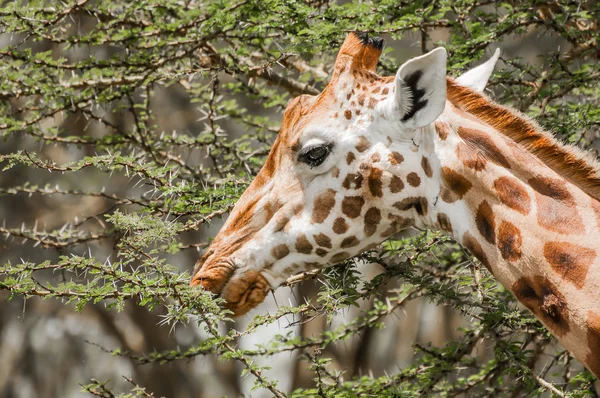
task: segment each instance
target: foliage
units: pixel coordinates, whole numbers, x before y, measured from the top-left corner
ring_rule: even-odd
[[[187,345],[140,354],[121,347],[108,350],[137,364],[172,364],[207,355],[241,364],[240,376],[251,374],[257,388],[275,396],[455,396],[463,393],[490,396],[537,396],[545,392],[572,397],[596,396],[593,377],[563,351],[557,349],[549,333],[477,263],[446,237],[430,231],[383,244],[382,249],[311,276],[320,279],[318,296],[294,306],[280,306],[276,313],[261,313],[243,330],[235,330],[228,314],[210,294],[188,286],[195,249],[205,247],[206,226],[228,212],[261,166],[276,133],[282,111],[292,96],[322,91],[336,52],[347,31],[356,30],[387,38],[390,45],[401,39],[420,43],[421,51],[440,44],[449,50],[449,73],[455,75],[483,56],[489,46],[539,35],[553,46],[542,58],[515,58],[508,51],[491,83],[497,100],[527,113],[565,140],[587,148],[600,138],[598,25],[600,7],[594,2],[522,0],[501,2],[468,0],[347,2],[319,0],[180,0],[38,1],[6,1],[0,10],[0,75],[0,131],[5,141],[0,153],[2,188],[5,224],[0,229],[6,238],[0,270],[0,291],[9,299],[52,299],[72,312],[100,304],[107,313],[147,307],[154,322],[179,328],[198,324],[202,335]],[[411,363],[390,374],[358,376],[333,365],[330,348],[353,338],[364,338],[410,302],[421,298],[453,309],[469,321],[457,337],[440,346],[418,343]],[[296,353],[312,374],[313,385],[286,392],[254,359],[284,352]],[[238,341],[291,316],[293,326],[321,317],[330,323],[335,315],[358,308],[358,316],[327,327],[314,337],[285,332],[263,345],[242,349]],[[387,48],[380,65],[380,74],[391,75],[406,57]],[[93,379],[81,388],[95,396],[115,396],[114,384]],[[153,392],[128,377],[131,391],[121,396],[150,396]],[[380,265],[383,273],[366,281],[358,273],[368,263]],[[175,264],[173,260],[185,252],[188,264]],[[449,39],[433,43],[431,38],[446,34]],[[480,354],[484,344],[489,355]]]

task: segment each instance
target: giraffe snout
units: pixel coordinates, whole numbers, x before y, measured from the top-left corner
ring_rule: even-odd
[[[191,282],[191,286],[200,286],[225,300],[225,307],[233,312],[236,317],[244,314],[262,302],[271,289],[271,286],[266,278],[258,271],[252,270],[244,271],[235,266],[233,261],[220,261],[214,265],[209,262],[205,262],[195,274]]]
[[[229,262],[221,262],[220,263],[214,264],[204,263],[199,270],[197,270],[191,282],[191,286],[201,286],[205,289],[217,295],[220,295],[224,288],[231,278],[235,269]]]

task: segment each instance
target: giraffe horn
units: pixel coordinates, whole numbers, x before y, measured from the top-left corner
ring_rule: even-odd
[[[371,71],[375,71],[376,67],[384,45],[384,40],[376,37],[369,37],[367,33],[355,32],[351,32],[346,38],[340,50],[336,61],[335,68],[336,72],[343,72],[348,66],[352,69],[362,69]]]

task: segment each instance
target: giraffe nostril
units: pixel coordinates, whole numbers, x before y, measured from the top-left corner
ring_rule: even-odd
[[[214,265],[204,265],[194,276],[190,284],[192,286],[201,286],[205,289],[217,295],[220,295],[224,287],[229,282],[234,272],[234,268],[228,263],[227,262]]]

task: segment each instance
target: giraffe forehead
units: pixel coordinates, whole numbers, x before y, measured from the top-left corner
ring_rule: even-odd
[[[354,124],[360,125],[367,121],[371,122],[375,119],[374,115],[376,105],[394,92],[394,76],[382,77],[371,71],[365,69],[349,67],[335,75],[324,90],[318,96],[302,95],[292,100],[285,111],[279,135],[282,140],[290,149],[297,150],[301,144],[301,140],[313,130],[327,129],[344,131]]]

